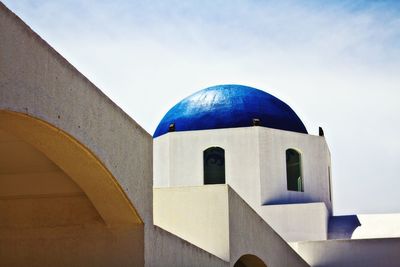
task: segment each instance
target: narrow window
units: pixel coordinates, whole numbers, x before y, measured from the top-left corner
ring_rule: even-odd
[[[328,166],[328,171],[329,187],[329,198],[332,203],[332,195],[331,180],[331,173],[330,166]]]
[[[301,163],[301,154],[295,150],[293,149],[287,149],[286,152],[286,162],[287,184],[287,189],[290,191],[295,191],[302,192],[304,191],[303,184],[303,180],[301,172],[302,172]]]
[[[224,149],[217,147],[210,147],[203,152],[204,175],[204,184],[225,184],[225,168]]]

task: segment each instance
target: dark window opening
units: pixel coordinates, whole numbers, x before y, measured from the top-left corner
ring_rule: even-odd
[[[301,160],[301,154],[295,150],[293,149],[287,149],[286,152],[286,162],[287,184],[287,188],[289,191],[293,191],[304,192],[303,183],[302,173]]]
[[[328,171],[329,187],[329,199],[332,203],[332,195],[331,180],[331,170],[329,165],[328,167]]]
[[[204,184],[225,184],[225,166],[224,149],[217,147],[210,147],[203,152],[204,175]]]

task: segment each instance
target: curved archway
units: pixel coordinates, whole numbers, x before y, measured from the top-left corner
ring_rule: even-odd
[[[144,230],[143,223],[134,206],[125,194],[115,178],[95,155],[70,135],[46,122],[21,113],[0,110],[0,218],[0,248],[3,252],[2,263],[8,266],[30,266],[34,262],[41,266],[103,266],[142,265],[144,261]]]
[[[261,259],[254,255],[250,254],[248,254],[241,256],[236,262],[233,267],[267,267],[267,266]]]
[[[130,224],[143,223],[131,202],[128,199],[113,176],[99,160],[86,148],[71,136],[44,121],[19,113],[7,111],[0,111],[0,128],[31,145],[41,152],[64,171],[85,193],[94,205],[107,225],[111,226],[123,224]]]
[[[225,184],[225,152],[223,148],[219,147],[210,147],[203,151],[203,160],[204,180],[204,184]]]

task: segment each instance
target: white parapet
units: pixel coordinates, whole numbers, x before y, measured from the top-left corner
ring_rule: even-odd
[[[261,217],[278,232],[280,236],[288,242],[311,240],[326,240],[327,238],[329,213],[323,201],[318,203],[296,204],[274,205],[268,205],[259,207],[257,210]]]
[[[207,251],[226,261],[230,260],[229,249],[229,228],[228,189],[226,185],[212,185],[208,186],[188,187],[160,188],[153,189],[153,204],[154,224]]]

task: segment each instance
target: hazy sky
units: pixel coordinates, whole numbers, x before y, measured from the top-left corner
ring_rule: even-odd
[[[323,126],[332,155],[333,173],[333,195],[336,214],[376,212],[400,212],[400,161],[396,154],[400,147],[400,1],[204,1],[60,0],[2,0],[5,4],[151,134],[163,116],[176,102],[200,89],[217,84],[236,83],[255,87],[273,94],[291,106],[303,121],[311,134],[317,134],[318,126]]]

